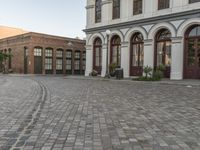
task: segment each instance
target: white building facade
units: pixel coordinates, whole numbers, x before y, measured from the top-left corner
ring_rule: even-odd
[[[86,8],[87,12],[87,25],[85,30],[86,34],[86,68],[85,75],[88,76],[93,70],[97,70],[99,74],[103,77],[106,75],[107,63],[110,64],[114,63],[124,69],[124,77],[137,76],[142,75],[143,66],[150,66],[154,68],[162,63],[166,66],[165,77],[175,80],[179,80],[188,78],[195,79],[200,79],[200,0],[87,0],[87,4]]]

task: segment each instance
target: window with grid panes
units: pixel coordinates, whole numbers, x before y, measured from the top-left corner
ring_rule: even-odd
[[[95,7],[95,21],[96,23],[101,22],[101,5],[102,1],[100,0],[96,0]]]
[[[52,59],[53,55],[53,50],[51,49],[46,49],[45,52],[45,70],[52,70],[52,69],[53,57]]]
[[[113,0],[113,19],[121,18],[120,17],[120,0]]]
[[[74,69],[76,70],[80,70],[80,51],[76,51],[75,54],[75,58]]]
[[[143,9],[142,5],[143,1],[142,3],[143,0],[133,0],[133,15],[143,14],[142,13],[142,9]]]
[[[67,50],[66,53],[66,70],[72,70],[72,50]]]
[[[42,56],[42,49],[40,48],[34,48],[34,56]]]
[[[57,50],[56,53],[56,70],[62,70],[63,68],[63,50]]]
[[[170,4],[170,0],[158,0],[158,10],[165,9],[169,8]]]

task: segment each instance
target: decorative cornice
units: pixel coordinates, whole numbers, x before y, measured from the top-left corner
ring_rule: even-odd
[[[162,20],[173,21],[178,19],[176,18],[184,19],[188,19],[188,16],[193,15],[199,15],[200,17],[200,9],[196,9],[198,10],[193,10],[182,12],[170,14],[165,15],[161,16],[154,17],[148,18],[137,20],[125,22],[113,24],[108,25],[104,26],[91,28],[83,30],[84,32],[89,33],[95,32],[98,31],[103,31],[107,29],[120,28],[125,27],[123,28],[135,25],[138,25],[145,24],[158,22]]]
[[[102,1],[101,5],[103,5],[107,4],[112,3],[112,0],[108,0],[106,1]]]
[[[152,39],[147,39],[145,40],[144,41],[144,46],[148,46],[152,45],[153,41]]]
[[[172,43],[176,44],[177,43],[182,43],[183,37],[172,37],[171,39]]]
[[[89,5],[84,8],[88,9],[91,9],[95,7],[94,5]]]

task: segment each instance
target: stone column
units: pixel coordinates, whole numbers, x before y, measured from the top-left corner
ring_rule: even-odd
[[[89,76],[89,75],[91,72],[93,68],[93,62],[92,64],[93,59],[92,50],[92,45],[86,45],[86,67],[85,76]]]
[[[123,68],[124,73],[124,77],[127,78],[129,77],[129,69],[130,63],[129,59],[130,61],[129,48],[129,42],[122,42],[121,45],[121,68]]]
[[[106,63],[107,59],[106,61],[107,57],[107,44],[103,44],[102,47],[102,66],[101,77],[105,77],[106,73],[106,66],[107,68]],[[109,50],[108,51],[109,53]],[[108,56],[108,58],[109,58],[109,57]],[[109,60],[108,61],[109,63]]]
[[[172,38],[171,56],[171,75],[170,79],[173,80],[179,80],[183,79],[183,57],[184,53],[183,42],[183,38],[181,37],[177,37],[179,38]]]
[[[154,65],[154,46],[153,42],[154,44],[153,40],[144,40],[144,66],[143,64],[144,68],[146,66],[151,66],[153,69]]]

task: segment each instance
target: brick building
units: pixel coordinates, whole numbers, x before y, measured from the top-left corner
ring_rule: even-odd
[[[84,74],[85,68],[85,41],[83,40],[69,38],[49,35],[38,33],[30,32],[0,39],[0,52],[5,53],[11,53],[12,57],[7,61],[7,66],[9,70],[15,73],[36,74]]]

